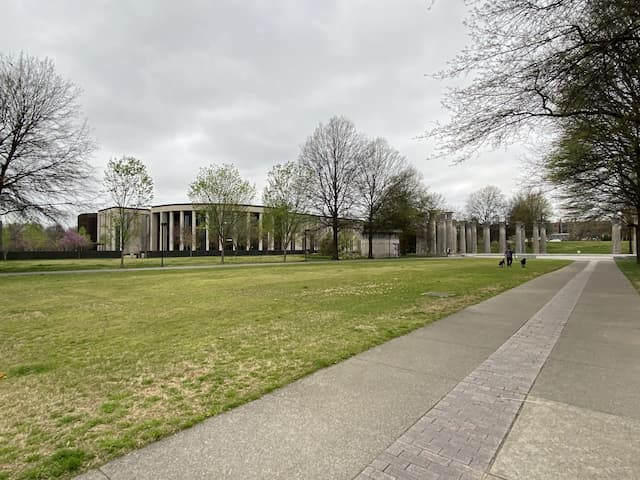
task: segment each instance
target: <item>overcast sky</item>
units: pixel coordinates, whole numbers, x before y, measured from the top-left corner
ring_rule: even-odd
[[[430,10],[428,0],[280,0],[276,1],[186,0],[123,1],[115,0],[3,0],[0,48],[3,55],[24,53],[53,59],[59,73],[75,82],[84,92],[80,100],[100,148],[91,160],[100,176],[109,157],[133,155],[146,162],[155,183],[155,203],[188,202],[187,191],[199,168],[212,163],[233,163],[259,190],[254,203],[260,203],[267,172],[274,164],[296,159],[301,145],[319,123],[339,114],[351,119],[363,134],[386,137],[423,175],[428,188],[443,195],[450,207],[462,207],[468,194],[488,184],[498,185],[508,197],[515,191],[519,171],[517,154],[503,151],[485,153],[477,160],[453,167],[447,159],[427,160],[436,143],[418,138],[436,121],[448,118],[440,103],[447,84],[424,76],[442,69],[468,41],[463,23],[466,12],[462,0],[438,0]]]

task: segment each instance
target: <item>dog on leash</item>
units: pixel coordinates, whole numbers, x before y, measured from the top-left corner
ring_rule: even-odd
[[[500,268],[504,268],[505,263],[505,259],[503,258],[502,258],[499,263],[500,264],[498,264]]]
[[[521,267],[524,268],[526,267],[526,258],[522,258],[520,261]]]

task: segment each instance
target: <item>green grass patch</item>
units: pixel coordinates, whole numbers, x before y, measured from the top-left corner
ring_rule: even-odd
[[[79,259],[15,260],[0,260],[0,273],[42,272],[61,271],[118,269],[120,265],[120,258],[99,258],[97,259]],[[164,257],[164,267],[197,266],[220,266],[220,256],[194,256],[192,257]],[[224,263],[229,265],[248,264],[275,264],[283,262],[283,257],[278,255],[232,255],[226,254]],[[160,268],[161,258],[133,258],[125,257],[124,269],[149,268]],[[297,263],[305,261],[305,257],[301,255],[287,255],[287,263]],[[310,261],[327,259],[310,254],[306,260]]]
[[[631,259],[617,260],[617,264],[620,269],[627,277],[634,287],[640,292],[640,264],[637,263],[635,258]]]
[[[547,242],[547,253],[554,254],[574,254],[578,253],[587,254],[612,254],[612,241],[562,241],[560,242]],[[621,254],[629,254],[629,242],[621,242]]]
[[[303,376],[569,263],[558,261],[531,261],[526,268],[498,269],[494,259],[413,259],[401,260],[322,263],[188,270],[165,270],[1,277],[2,307],[0,319],[0,371],[7,374],[0,382],[0,444],[11,448],[0,448],[0,477],[24,479],[67,478],[121,454],[251,400]],[[445,292],[448,296],[424,295],[429,292]]]

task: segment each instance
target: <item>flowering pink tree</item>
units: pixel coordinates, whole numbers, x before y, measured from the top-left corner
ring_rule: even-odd
[[[82,231],[78,232],[72,228],[68,228],[65,232],[62,238],[59,243],[61,248],[66,251],[77,251],[79,255],[82,250],[90,246],[90,241],[86,235]]]

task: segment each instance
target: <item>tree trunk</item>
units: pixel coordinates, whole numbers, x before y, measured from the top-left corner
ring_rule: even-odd
[[[370,215],[368,222],[368,256],[369,260],[374,258],[373,253],[373,221],[371,216]]]
[[[332,260],[339,260],[338,239],[338,220],[337,215],[334,215],[333,220],[332,218],[333,241],[333,245]]]
[[[124,268],[124,247],[123,243],[122,226],[121,229],[120,240],[119,244],[120,242],[119,248],[120,246],[120,268]]]

